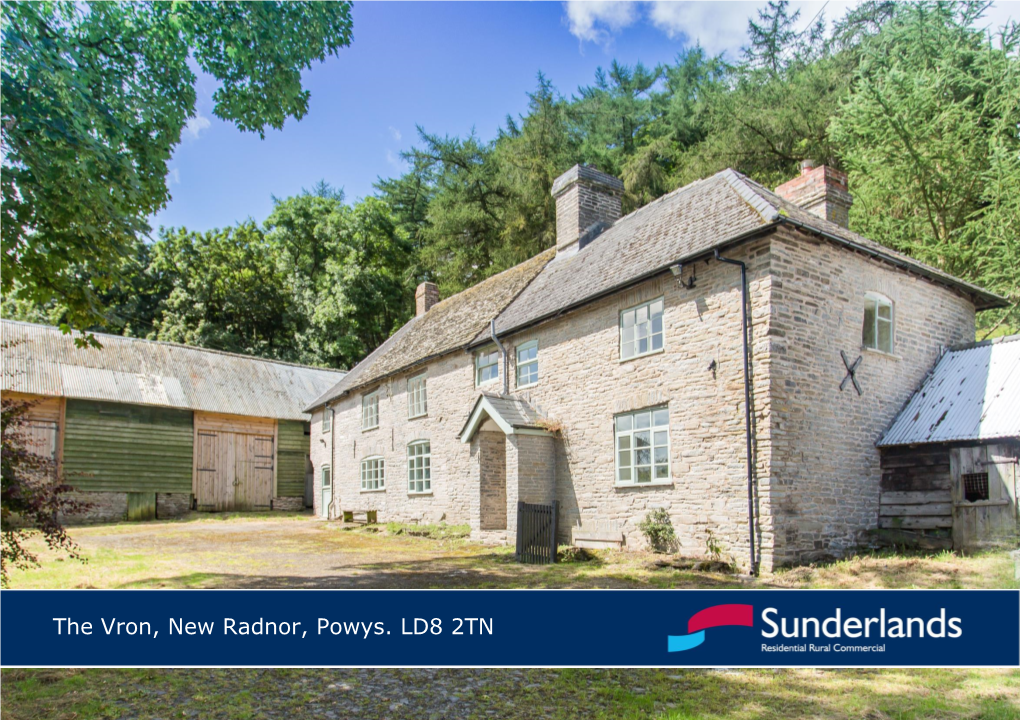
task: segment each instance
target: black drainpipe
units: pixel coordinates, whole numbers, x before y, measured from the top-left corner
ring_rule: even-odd
[[[748,334],[748,317],[747,310],[748,296],[746,266],[744,262],[722,257],[716,248],[714,255],[716,260],[725,263],[740,266],[741,275],[743,361],[745,409],[747,484],[751,574],[757,575],[758,571],[755,547],[753,464],[751,417]]]
[[[490,334],[493,341],[502,355],[503,365],[503,396],[509,395],[509,373],[508,356],[507,351],[498,338],[496,333],[495,324],[495,318],[490,321]]]

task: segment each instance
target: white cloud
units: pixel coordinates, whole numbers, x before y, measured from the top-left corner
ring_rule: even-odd
[[[711,56],[725,51],[733,58],[746,43],[748,19],[755,15],[760,3],[750,2],[717,3],[695,2],[667,2],[660,1],[649,4],[648,15],[652,24],[672,39],[680,39],[690,44],[699,43]]]
[[[168,180],[168,185],[176,185],[181,183],[179,169],[175,167],[175,168],[170,169],[167,176]]]
[[[401,132],[396,128],[390,125],[388,129],[394,141],[400,142],[402,138]]]
[[[638,2],[615,2],[611,0],[570,0],[565,3],[567,25],[570,32],[582,42],[608,43],[613,36],[637,20],[639,13]]]
[[[403,171],[405,163],[403,159],[396,153],[390,150],[386,150],[385,158],[388,163],[398,171]]]
[[[183,129],[183,134],[187,137],[193,140],[197,140],[202,132],[208,129],[211,125],[210,119],[202,115],[200,111],[197,111],[195,116],[189,119],[186,125]]]
[[[710,54],[726,53],[730,60],[736,60],[747,43],[748,19],[757,18],[757,11],[767,5],[763,0],[735,0],[727,2],[703,2],[660,0],[645,2],[624,2],[569,0],[565,4],[565,21],[571,33],[581,41],[607,45],[620,32],[640,21],[648,22],[671,38],[687,44],[698,42]],[[800,11],[799,26],[804,29],[822,12],[829,28],[833,21],[843,17],[849,9],[859,4],[860,0],[796,1],[790,3],[789,13]],[[994,31],[1010,20],[1020,20],[1020,4],[1000,0],[991,6],[977,25]]]

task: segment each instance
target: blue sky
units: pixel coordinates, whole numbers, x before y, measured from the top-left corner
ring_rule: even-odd
[[[736,56],[744,42],[748,18],[765,2],[533,2],[354,2],[354,39],[350,47],[304,73],[304,85],[311,93],[309,113],[300,121],[288,120],[282,131],[269,131],[264,141],[256,134],[244,133],[212,116],[213,78],[199,78],[197,109],[170,161],[168,183],[173,200],[151,220],[154,229],[162,225],[201,230],[232,225],[249,217],[262,222],[272,209],[272,197],[288,197],[322,180],[345,190],[349,201],[372,193],[375,179],[401,174],[399,155],[416,141],[416,124],[436,134],[463,135],[473,130],[484,140],[492,137],[508,115],[522,113],[540,70],[567,96],[592,81],[596,69],[616,59],[627,64],[668,62],[697,38],[708,50]],[[798,2],[805,23],[823,8],[827,19],[839,17],[852,2]],[[1002,3],[988,17],[995,24],[1018,12]]]

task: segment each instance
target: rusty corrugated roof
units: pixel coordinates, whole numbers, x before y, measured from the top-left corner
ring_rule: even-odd
[[[943,355],[879,442],[879,447],[944,442],[1020,438],[1020,334],[950,350]]]
[[[342,372],[181,345],[96,333],[102,349],[75,347],[73,336],[63,335],[57,327],[2,320],[3,361],[2,389],[6,391],[179,408],[275,419],[307,420],[304,406],[345,377]]]

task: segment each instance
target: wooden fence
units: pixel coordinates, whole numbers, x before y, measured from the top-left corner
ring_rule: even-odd
[[[535,564],[552,563],[556,561],[557,547],[557,525],[558,505],[556,501],[549,505],[526,503],[519,500],[517,510],[516,561],[523,563]]]

